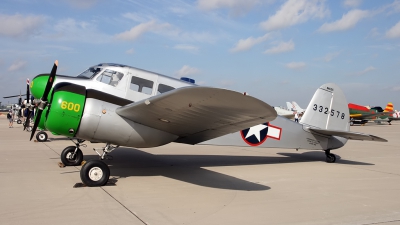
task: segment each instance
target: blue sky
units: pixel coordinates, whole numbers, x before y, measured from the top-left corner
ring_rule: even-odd
[[[41,73],[49,73],[55,59],[59,60],[58,74],[75,76],[90,66],[103,62],[121,63],[174,77],[187,76],[195,79],[198,84],[231,89],[248,93],[274,106],[285,105],[285,101],[297,101],[302,107],[306,107],[315,91],[320,85],[330,82],[338,84],[344,91],[348,101],[364,105],[385,106],[387,102],[392,101],[396,109],[400,109],[400,53],[400,0],[342,0],[338,1],[308,0],[194,0],[188,1],[144,0],[59,0],[1,0],[0,7],[0,96],[19,94],[20,90],[24,93],[26,79]],[[10,100],[1,99],[3,104]]]

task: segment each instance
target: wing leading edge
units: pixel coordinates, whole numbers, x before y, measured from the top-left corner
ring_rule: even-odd
[[[273,107],[262,101],[253,97],[229,90],[209,87],[190,86],[177,89],[137,102],[121,107],[116,110],[117,114],[132,121],[179,136],[176,142],[191,144],[195,144],[227,134],[239,131],[253,126],[259,124],[274,120],[277,114]]]

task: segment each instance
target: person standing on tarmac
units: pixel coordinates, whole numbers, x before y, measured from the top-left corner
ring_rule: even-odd
[[[295,122],[297,122],[298,124],[299,120],[299,116],[296,110],[295,112],[295,116],[294,119],[295,117]]]
[[[14,117],[13,110],[9,110],[8,115],[7,113],[7,118],[9,121],[9,128],[13,128],[13,121]]]

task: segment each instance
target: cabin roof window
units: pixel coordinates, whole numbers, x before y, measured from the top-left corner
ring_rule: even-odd
[[[123,77],[124,76],[122,73],[108,69],[107,69],[96,79],[99,81],[103,83],[108,84],[115,87],[116,86],[117,86],[119,82]]]
[[[163,84],[159,84],[158,88],[157,93],[158,94],[164,93],[168,91],[174,90],[176,88]]]
[[[77,76],[78,77],[91,79],[92,78],[98,74],[102,71],[102,68],[100,67],[95,66],[91,67]]]
[[[131,90],[138,92],[144,93],[150,95],[152,94],[153,86],[154,82],[149,80],[133,76],[132,77],[130,87]]]

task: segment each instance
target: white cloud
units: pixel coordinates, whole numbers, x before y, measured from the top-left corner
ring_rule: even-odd
[[[279,45],[266,50],[264,53],[269,54],[276,54],[291,51],[295,49],[295,45],[293,41],[291,40],[287,42],[283,42],[279,43]]]
[[[391,38],[399,38],[400,36],[400,22],[399,22],[391,28],[386,32],[386,37]]]
[[[148,32],[155,32],[166,29],[166,28],[170,27],[170,24],[166,23],[161,24],[156,22],[155,20],[151,20],[151,21],[144,23],[142,23],[132,28],[128,31],[115,35],[115,38],[122,40],[128,41],[132,41],[135,40],[145,33]]]
[[[390,89],[393,91],[395,91],[400,92],[400,86],[395,86]]]
[[[181,69],[176,72],[175,74],[180,77],[185,76],[196,74],[200,72],[200,70],[196,68],[191,67],[187,65],[184,65]]]
[[[197,3],[199,9],[207,11],[222,8],[228,8],[232,10],[234,15],[240,15],[246,13],[256,5],[261,3],[263,1],[261,0],[245,0],[247,1],[241,0],[198,0]]]
[[[128,54],[133,54],[134,53],[134,49],[132,48],[128,50],[125,52]]]
[[[12,72],[13,71],[21,70],[21,69],[25,68],[25,67],[27,63],[28,62],[24,61],[20,60],[21,61],[17,61],[12,64],[8,69],[8,71]]]
[[[150,20],[153,20],[153,18],[147,15],[138,13],[125,13],[121,15],[123,16],[121,17],[125,17],[124,18],[132,20],[139,23],[143,23]]]
[[[352,10],[350,11],[346,14],[342,16],[342,18],[334,22],[330,23],[325,23],[317,30],[320,32],[324,33],[336,31],[342,31],[350,29],[354,27],[360,21],[364,18],[368,17],[370,13],[369,11],[365,10],[361,10],[355,9],[357,10]]]
[[[344,0],[343,5],[346,7],[358,7],[362,2],[362,0]]]
[[[99,0],[63,0],[65,1],[73,7],[76,8],[82,9],[86,9],[90,8],[95,5],[98,1]]]
[[[376,70],[376,68],[372,66],[370,66],[368,67],[362,71],[356,72],[350,75],[360,76],[372,71]]]
[[[60,41],[76,41],[80,42],[99,43],[103,43],[109,41],[110,37],[107,35],[98,31],[96,24],[83,21],[78,21],[74,19],[69,18],[60,21],[55,25],[54,29],[56,33],[49,36],[52,40],[56,39]]]
[[[371,29],[368,35],[368,37],[370,37],[374,38],[380,36],[380,34],[378,30],[379,29],[375,27]]]
[[[235,46],[229,51],[233,52],[237,52],[249,50],[251,48],[255,45],[261,43],[265,41],[271,37],[271,35],[272,34],[268,33],[263,36],[256,38],[250,37],[246,39],[242,39],[237,42]]]
[[[340,55],[340,52],[332,52],[334,53],[329,53],[325,55],[325,56],[320,59],[323,61],[328,62],[332,61],[332,60]]]
[[[194,32],[185,32],[174,26],[168,23],[159,22],[154,19],[144,23],[141,23],[127,31],[114,35],[114,38],[121,40],[128,41],[134,41],[144,34],[149,32],[164,36],[169,38],[183,42],[203,42],[214,43],[218,39],[219,39],[218,35],[205,32],[200,33]]]
[[[0,36],[15,37],[24,37],[32,35],[38,32],[42,25],[44,25],[45,21],[46,20],[44,16],[32,15],[25,16],[18,14],[12,15],[8,15],[0,14]]]
[[[178,44],[180,45],[175,45],[173,48],[175,49],[188,51],[193,52],[194,52],[198,51],[199,47],[191,45],[185,44]]]
[[[323,0],[289,0],[283,4],[279,10],[273,15],[269,17],[267,21],[260,23],[260,25],[263,29],[270,30],[275,30],[284,28],[298,24],[306,22],[313,18],[323,18],[329,14],[329,11],[325,7]]]
[[[294,69],[297,70],[305,68],[306,64],[307,63],[301,62],[290,62],[292,63],[287,63],[285,66],[290,69]]]

